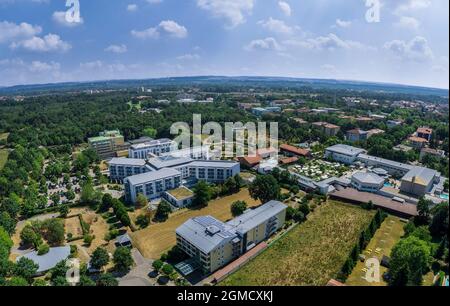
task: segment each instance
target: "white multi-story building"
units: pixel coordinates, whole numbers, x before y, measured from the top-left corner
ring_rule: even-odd
[[[354,147],[346,145],[340,144],[333,146],[326,149],[325,154],[325,158],[333,159],[333,160],[349,165],[354,163],[359,155],[366,152],[364,149]]]
[[[134,175],[134,171],[139,171],[129,166],[130,171],[118,171],[123,167],[115,163],[113,168],[110,163],[110,169],[115,168],[112,173],[116,174],[115,179],[124,181],[127,201],[135,202],[138,193],[142,193],[150,199],[154,198],[161,197],[162,192],[180,187],[182,184],[189,185],[188,182],[193,183],[201,180],[210,183],[223,183],[228,179],[237,175],[240,173],[240,164],[236,162],[228,161],[196,160],[189,158],[179,158],[170,156],[152,158],[148,160],[133,160],[139,166],[143,165],[139,170],[141,174]],[[159,189],[150,187],[158,180],[166,182],[166,178],[160,178],[161,175],[172,175],[175,177],[173,183],[165,184],[158,183]],[[126,161],[119,161],[123,164]]]
[[[385,179],[379,176],[374,173],[366,172],[368,173],[361,172],[357,172],[352,176],[351,183],[352,186],[360,191],[366,192],[370,192],[375,193],[382,189],[384,185]]]
[[[154,140],[147,142],[130,146],[129,151],[129,157],[137,159],[147,159],[149,154],[152,154],[158,156],[165,153],[168,153],[176,149],[176,142],[169,139],[161,139],[157,140]]]
[[[182,182],[181,173],[175,169],[168,168],[160,170],[149,172],[125,178],[124,182],[125,190],[125,197],[127,201],[135,203],[138,195],[142,194],[150,200],[155,198],[159,198],[165,192],[180,187]]]
[[[147,165],[145,160],[141,159],[121,158],[114,158],[108,162],[109,165],[110,179],[115,182],[122,182],[126,177],[140,174],[145,173],[151,171]]]
[[[280,202],[276,201],[271,201],[253,210],[249,210],[242,215],[226,223],[220,221],[210,216],[198,217],[189,220],[182,225],[176,230],[177,242],[177,246],[198,263],[205,274],[214,272],[253,248],[257,245],[271,236],[284,225],[286,214],[287,206]]]

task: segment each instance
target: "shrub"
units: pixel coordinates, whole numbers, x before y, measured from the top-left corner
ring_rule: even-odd
[[[45,243],[41,244],[38,248],[38,255],[40,256],[44,255],[48,253],[50,249],[49,245]]]

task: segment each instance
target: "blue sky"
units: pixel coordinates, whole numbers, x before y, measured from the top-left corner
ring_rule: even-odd
[[[65,0],[0,0],[0,86],[50,82],[202,75],[247,75],[328,78],[389,82],[445,88],[449,88],[449,0],[380,0],[380,22],[367,22],[366,17],[366,0],[122,0],[79,0],[81,19],[80,23],[68,23],[65,17],[67,9]]]

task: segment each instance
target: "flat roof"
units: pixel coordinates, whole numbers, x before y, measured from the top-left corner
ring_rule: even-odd
[[[440,176],[439,172],[428,168],[420,167],[415,167],[405,175],[402,179],[402,181],[406,181],[425,186],[427,186],[433,181],[436,176]]]
[[[379,185],[383,183],[384,183],[385,179],[381,178],[381,177],[374,173],[366,172],[358,172],[354,174],[353,173],[352,179],[364,184],[374,184]]]
[[[181,173],[177,170],[170,168],[166,168],[157,171],[149,172],[133,176],[127,177],[126,180],[132,185],[138,185],[147,183],[147,182],[159,180],[174,176],[181,175]]]
[[[146,161],[143,159],[122,158],[114,158],[107,162],[111,165],[116,165],[135,166],[144,166],[146,165]]]
[[[226,223],[235,228],[237,232],[245,233],[254,228],[268,219],[278,214],[284,210],[288,208],[286,205],[278,201],[269,201],[269,202],[255,209],[249,211],[240,216],[237,217],[230,221]]]
[[[193,161],[193,159],[189,157],[176,157],[168,155],[169,156],[164,156],[151,158],[148,160],[148,164],[152,166],[153,168],[158,169],[173,167],[182,165],[187,164]]]
[[[164,139],[152,140],[141,143],[134,144],[130,147],[133,149],[141,149],[149,147],[153,147],[155,146],[169,144],[173,142],[172,140],[166,138],[162,138]]]
[[[406,171],[407,170],[411,170],[415,167],[414,166],[402,163],[397,162],[390,160],[377,157],[365,154],[361,154],[357,157],[361,160],[366,161],[370,161],[375,162],[382,165],[386,165],[399,168]]]
[[[356,155],[366,152],[364,149],[351,146],[342,144],[338,144],[327,148],[326,150],[329,151],[340,154],[353,156]]]
[[[206,160],[202,161],[198,160],[200,161],[194,161],[189,164],[189,166],[198,167],[212,167],[227,168],[231,168],[237,166],[235,165],[239,165],[239,163],[232,161],[220,161]]]
[[[192,191],[185,187],[181,187],[176,189],[174,189],[166,192],[168,193],[172,196],[178,200],[182,200],[193,196],[194,195],[193,191]]]
[[[390,198],[375,194],[374,193],[362,192],[352,188],[341,189],[329,195],[333,198],[336,198],[342,200],[346,200],[358,203],[368,203],[371,201],[376,206],[390,211],[391,212],[399,213],[405,216],[414,216],[418,215],[417,206],[412,204],[406,203],[401,203],[397,202]]]

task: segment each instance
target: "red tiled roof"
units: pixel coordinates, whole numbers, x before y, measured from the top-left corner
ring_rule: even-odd
[[[414,142],[420,142],[424,143],[429,141],[428,140],[420,137],[411,136],[408,140]]]
[[[251,166],[255,165],[260,163],[262,159],[258,154],[257,156],[253,157],[247,156],[243,157],[239,157],[238,160],[242,163],[244,163]]]
[[[298,161],[298,157],[290,157],[292,158],[288,158],[280,159],[280,163],[285,165],[288,164],[294,163]]]
[[[280,149],[300,156],[308,156],[310,155],[310,151],[305,149],[298,148],[290,145],[284,144],[280,146]]]
[[[433,132],[434,131],[430,128],[429,128],[421,127],[423,128],[418,128],[417,131],[417,133],[428,134],[432,134]]]

